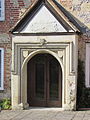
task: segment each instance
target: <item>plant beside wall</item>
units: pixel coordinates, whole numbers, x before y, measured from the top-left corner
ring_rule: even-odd
[[[8,99],[4,99],[0,101],[0,106],[2,110],[6,110],[11,109],[11,100],[7,98]]]
[[[77,89],[77,109],[80,108],[90,108],[90,88],[86,88],[85,85],[85,73],[84,69],[85,71],[84,62],[79,59],[78,62],[78,76]]]

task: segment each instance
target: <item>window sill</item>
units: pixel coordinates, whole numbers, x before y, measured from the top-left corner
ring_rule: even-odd
[[[4,88],[0,88],[0,92],[4,91]]]

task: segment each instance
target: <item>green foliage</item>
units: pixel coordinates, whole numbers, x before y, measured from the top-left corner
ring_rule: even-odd
[[[90,89],[85,87],[85,73],[84,69],[85,71],[84,65],[84,61],[83,63],[80,59],[78,62],[78,77],[77,90],[77,108],[90,108]]]
[[[0,105],[1,109],[6,109],[4,110],[11,109],[11,100],[9,99],[4,99],[0,101]]]

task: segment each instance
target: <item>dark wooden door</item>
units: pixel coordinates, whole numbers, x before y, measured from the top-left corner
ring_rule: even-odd
[[[59,63],[52,55],[48,54],[39,54],[37,55],[36,55],[28,62],[27,67],[27,100],[30,106],[41,106],[54,107],[52,106],[58,107],[56,106],[61,107],[62,105],[62,91],[61,93],[62,87],[62,72],[61,67]]]

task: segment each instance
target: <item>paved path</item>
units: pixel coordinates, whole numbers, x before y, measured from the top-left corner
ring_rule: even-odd
[[[71,111],[73,112],[69,111],[61,111],[58,109],[51,109],[50,111],[50,107],[49,109],[35,109],[23,110],[19,111],[18,109],[18,111],[14,111],[10,110],[11,111],[5,110],[7,111],[1,111],[0,114],[0,120],[90,120],[90,111]]]

